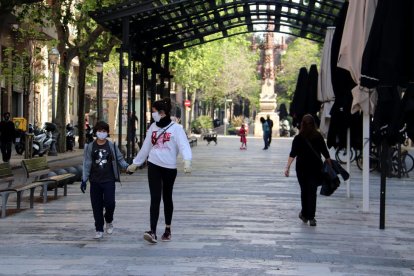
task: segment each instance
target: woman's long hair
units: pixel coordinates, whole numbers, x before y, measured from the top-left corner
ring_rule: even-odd
[[[304,138],[308,139],[312,139],[317,136],[318,132],[315,121],[312,115],[311,114],[307,114],[303,116],[300,126],[299,134],[303,136]]]

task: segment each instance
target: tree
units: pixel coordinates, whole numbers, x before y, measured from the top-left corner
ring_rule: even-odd
[[[3,47],[4,57],[3,61],[0,65],[0,70],[2,73],[0,79],[5,79],[6,82],[21,90],[23,95],[23,116],[30,120],[31,112],[29,108],[32,101],[34,104],[34,90],[36,84],[45,79],[44,71],[42,67],[44,66],[44,58],[41,53],[41,47],[49,43],[44,41],[44,36],[35,25],[31,24],[31,21],[17,13],[18,28],[13,28],[11,33],[13,44],[8,47]],[[34,122],[36,123],[36,118],[34,118]],[[28,119],[26,123],[30,123]],[[33,111],[33,116],[35,115]]]
[[[51,27],[55,27],[57,35],[56,46],[60,54],[59,69],[59,79],[57,93],[57,105],[59,112],[56,112],[56,117],[54,121],[58,128],[60,136],[58,147],[58,152],[63,152],[66,150],[65,133],[67,106],[67,91],[70,66],[73,59],[78,56],[82,59],[87,56],[92,47],[104,31],[103,27],[96,24],[88,15],[88,11],[107,5],[118,2],[117,0],[105,0],[101,1],[87,0],[80,2],[72,0],[52,0],[45,3],[44,1],[31,5],[26,5],[24,11],[26,15],[32,19],[34,23]],[[82,66],[86,68],[85,62]],[[84,99],[80,101],[83,103]],[[82,113],[80,117],[84,116]]]
[[[176,81],[182,85],[192,94],[197,90],[201,91],[200,98],[210,104],[211,109],[214,109],[216,105],[224,103],[225,97],[232,98],[239,96],[250,98],[254,98],[258,97],[259,87],[259,82],[256,76],[256,68],[257,54],[250,51],[250,42],[247,35],[240,35],[185,49],[172,54],[171,62]]]
[[[15,7],[20,6],[26,4],[31,4],[40,2],[43,0],[0,0],[0,18],[4,15],[10,13],[14,10]]]
[[[278,103],[286,102],[290,102],[292,98],[296,85],[298,73],[300,68],[303,67],[309,68],[313,64],[317,64],[319,67],[321,55],[321,45],[315,42],[305,39],[300,38],[296,38],[289,45],[285,55],[282,58],[282,68],[276,75],[276,80],[278,96]]]
[[[87,69],[89,65],[94,65],[97,60],[104,62],[109,60],[109,56],[114,46],[120,42],[108,32],[104,32],[97,37],[93,44],[89,47],[80,47],[78,53],[79,64],[78,87],[78,99],[79,103],[78,110],[78,119],[79,143],[79,148],[83,149],[85,140],[85,133],[84,129],[85,121],[85,88]],[[105,5],[114,4],[120,1],[118,0],[108,0],[103,3],[98,1],[90,0],[85,0],[81,5],[77,5],[78,15],[76,22],[77,36],[76,35],[75,45],[82,45],[82,41],[86,41],[95,28],[97,27],[95,22],[88,16],[89,11],[101,8]]]

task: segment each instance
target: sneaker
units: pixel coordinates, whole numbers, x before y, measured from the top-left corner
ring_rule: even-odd
[[[94,239],[99,240],[103,238],[103,232],[97,231],[96,232]]]
[[[310,221],[309,219],[309,225],[312,226],[316,226],[317,224],[315,219],[311,219]]]
[[[171,241],[171,232],[170,230],[166,230],[162,236],[161,240],[165,242],[170,241]]]
[[[302,212],[299,213],[299,218],[305,223],[309,222],[307,221],[309,220],[305,218],[302,214]]]
[[[144,233],[144,239],[150,243],[153,244],[157,243],[157,236],[152,231],[148,231]]]
[[[113,228],[114,230],[113,226],[113,223],[106,223],[106,233],[110,235],[113,233]]]

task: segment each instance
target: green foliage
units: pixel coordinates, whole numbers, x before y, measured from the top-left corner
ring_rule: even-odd
[[[46,78],[45,77],[42,63],[45,60],[40,51],[40,47],[45,43],[39,41],[42,39],[42,34],[31,25],[24,21],[20,22],[24,24],[24,28],[19,28],[12,31],[12,38],[17,45],[25,46],[16,48],[12,47],[3,47],[4,58],[0,64],[0,70],[2,73],[0,76],[0,80],[6,80],[11,82],[15,86],[22,89],[27,93],[31,87],[30,82],[36,83]]]
[[[231,126],[227,128],[227,134],[230,135],[236,135],[237,133],[237,129],[233,126]]]
[[[301,38],[297,38],[291,43],[289,45],[285,55],[282,56],[282,70],[276,74],[276,79],[278,98],[278,102],[280,103],[284,102],[287,103],[291,101],[296,85],[298,75],[300,67],[304,67],[309,68],[312,64],[316,64],[319,68],[321,56],[321,45],[315,42]]]
[[[223,104],[225,98],[233,98],[240,96],[247,98],[254,102],[259,99],[260,85],[256,75],[256,64],[258,57],[257,53],[250,51],[250,41],[248,35],[239,35],[214,41],[209,43],[184,49],[176,52],[171,53],[171,66],[175,80],[186,88],[191,93],[197,90],[202,91],[201,97],[204,101],[214,103]]]
[[[242,125],[244,121],[244,117],[242,116],[237,116],[233,118],[231,122],[233,127],[241,127],[241,125]]]
[[[210,116],[201,116],[196,119],[192,121],[191,126],[192,129],[198,131],[196,132],[201,133],[201,130],[205,130],[212,129],[213,127],[213,122]]]

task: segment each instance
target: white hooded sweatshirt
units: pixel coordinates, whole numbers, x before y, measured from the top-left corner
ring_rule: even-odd
[[[192,160],[192,154],[188,139],[181,125],[171,122],[168,126],[161,128],[154,123],[149,127],[147,134],[142,147],[133,161],[133,164],[142,165],[148,157],[148,161],[161,167],[172,169],[177,169],[177,157],[179,152],[185,160]]]

